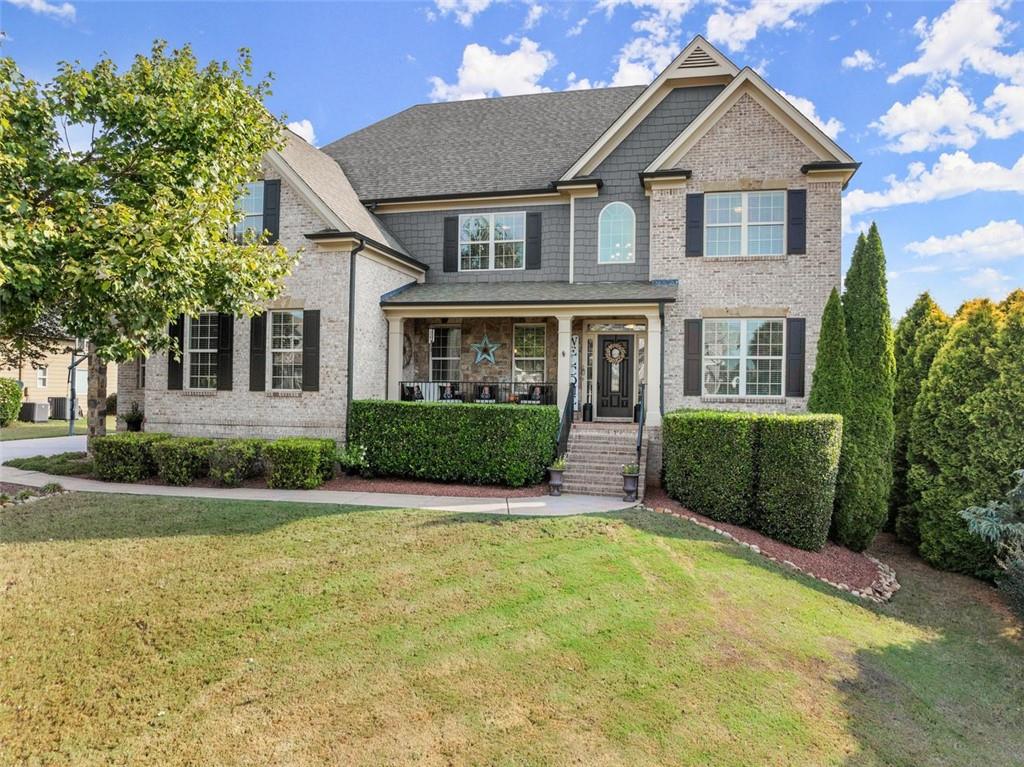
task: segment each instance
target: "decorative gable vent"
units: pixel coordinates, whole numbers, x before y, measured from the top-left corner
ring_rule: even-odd
[[[699,46],[695,46],[691,52],[677,68],[681,70],[715,67],[718,63],[709,53]]]

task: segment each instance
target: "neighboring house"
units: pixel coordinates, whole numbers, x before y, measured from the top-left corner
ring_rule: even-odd
[[[597,420],[629,420],[642,394],[646,407],[648,474],[658,475],[661,414],[684,406],[798,411],[805,408],[824,303],[840,281],[841,192],[859,165],[749,67],[740,70],[701,37],[695,38],[651,85],[418,105],[318,149],[289,133],[285,148],[266,157],[264,177],[244,200],[254,225],[303,255],[280,298],[254,319],[203,314],[170,327],[185,353],[181,361],[153,356],[144,392],[136,392],[133,365],[121,367],[121,407],[143,397],[148,429],[217,436],[307,434],[343,438],[348,401],[364,398],[566,403],[573,388]]]
[[[23,386],[23,401],[44,403],[55,397],[69,397],[71,387],[70,366],[72,362],[71,351],[75,344],[74,339],[56,339],[55,344],[60,347],[58,351],[47,355],[41,360],[23,362],[20,367],[0,368],[0,378],[9,378],[21,382]],[[75,368],[76,398],[77,410],[82,414],[86,411],[88,392],[88,379],[87,362],[83,362]],[[118,374],[117,366],[111,362],[108,366],[108,394],[117,393]],[[55,416],[52,409],[51,417]]]

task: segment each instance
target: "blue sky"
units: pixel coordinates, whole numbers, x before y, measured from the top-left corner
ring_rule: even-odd
[[[844,262],[848,260],[858,228],[875,219],[882,230],[890,271],[890,298],[897,315],[925,288],[949,311],[976,294],[999,298],[1024,281],[1024,6],[1000,0],[943,2],[835,3],[822,0],[599,0],[593,3],[552,3],[541,0],[434,0],[429,2],[315,3],[77,2],[73,0],[0,0],[1,53],[12,56],[29,77],[45,81],[65,58],[91,65],[104,53],[123,64],[158,38],[193,45],[200,59],[230,59],[241,45],[252,49],[256,70],[276,75],[270,109],[301,125],[320,145],[416,103],[434,100],[647,82],[697,33],[704,34],[739,66],[751,65],[824,127],[863,164],[844,197]]]

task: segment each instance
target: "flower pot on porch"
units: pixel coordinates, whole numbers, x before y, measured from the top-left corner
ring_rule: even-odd
[[[624,501],[629,502],[635,502],[637,499],[638,488],[639,472],[633,473],[629,473],[623,472]]]
[[[132,432],[142,432],[142,421],[126,421],[126,427],[127,431]]]
[[[563,479],[563,475],[564,469],[549,468],[549,491],[551,496],[560,496]]]
[[[582,412],[582,418],[584,422],[592,422],[594,418],[593,411],[593,407],[592,403],[588,402],[583,405]]]

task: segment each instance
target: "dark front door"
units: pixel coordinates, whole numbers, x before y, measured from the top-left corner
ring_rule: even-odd
[[[599,335],[598,340],[598,403],[597,416],[602,417],[633,417],[633,374],[634,362],[633,358],[634,344],[633,335]]]

